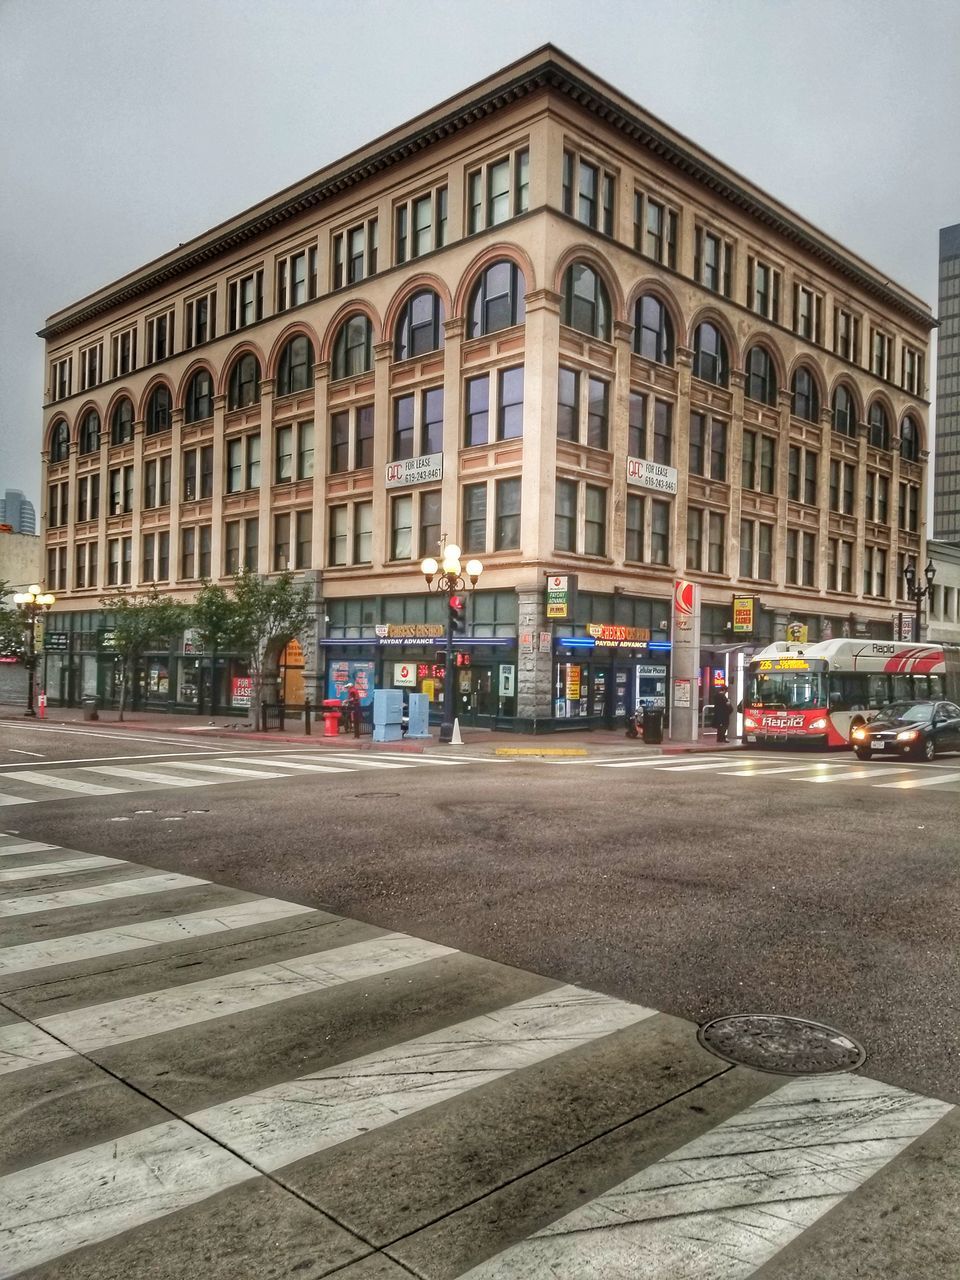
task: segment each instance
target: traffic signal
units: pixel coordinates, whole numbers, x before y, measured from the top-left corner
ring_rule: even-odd
[[[450,634],[454,636],[464,634],[466,627],[466,621],[465,617],[466,607],[465,599],[462,595],[451,594],[448,602]]]

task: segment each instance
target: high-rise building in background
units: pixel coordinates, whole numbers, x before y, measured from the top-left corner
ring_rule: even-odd
[[[936,403],[936,443],[933,520],[935,539],[960,543],[960,223],[940,230],[939,263],[939,319]]]
[[[0,500],[0,524],[9,524],[15,533],[34,535],[36,531],[36,513],[33,505],[25,496],[22,491],[14,489],[7,489],[4,496]]]

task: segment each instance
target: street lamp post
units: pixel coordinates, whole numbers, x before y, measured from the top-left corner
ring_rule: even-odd
[[[23,625],[27,632],[27,647],[26,662],[28,677],[27,708],[24,714],[29,717],[35,717],[34,699],[36,654],[35,649],[35,629],[37,619],[50,611],[55,601],[55,595],[42,592],[38,584],[33,584],[26,592],[16,593],[13,598]]]
[[[927,585],[922,587],[918,579],[916,568],[912,562],[908,562],[904,570],[904,576],[907,588],[907,598],[915,601],[916,611],[915,634],[914,638],[915,642],[919,642],[921,638],[922,601],[926,597],[931,596],[936,576],[936,568],[929,559],[923,574]]]
[[[453,736],[454,713],[453,674],[453,646],[455,630],[458,634],[465,624],[465,601],[458,593],[465,589],[464,570],[471,586],[475,587],[483,571],[483,564],[477,559],[470,559],[462,569],[460,560],[461,548],[454,544],[446,544],[445,536],[441,541],[441,562],[429,556],[422,561],[421,566],[428,588],[446,597],[446,645],[443,708],[440,731],[440,743],[450,743]]]

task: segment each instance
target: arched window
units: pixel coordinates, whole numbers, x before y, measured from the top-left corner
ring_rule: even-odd
[[[152,393],[148,402],[145,425],[146,435],[152,435],[170,429],[171,424],[172,398],[168,387],[164,384],[159,384]]]
[[[99,413],[94,409],[90,409],[85,414],[80,425],[78,445],[78,451],[80,455],[92,454],[100,448],[100,433],[101,427]]]
[[[213,417],[213,383],[210,373],[204,369],[200,369],[193,376],[188,384],[185,407],[185,423],[192,423]]]
[[[695,330],[694,341],[693,376],[716,385],[727,386],[729,377],[729,361],[725,341],[716,326],[708,322],[702,322]]]
[[[889,420],[885,410],[879,401],[875,401],[870,408],[868,416],[868,443],[873,447],[883,450],[890,450],[890,437]]]
[[[70,437],[67,422],[60,420],[51,431],[50,454],[49,459],[52,464],[67,460],[69,456]]]
[[[128,398],[124,397],[116,404],[111,417],[111,445],[120,445],[131,441],[133,436],[133,404]]]
[[[674,355],[674,341],[672,324],[665,304],[653,295],[646,295],[639,299],[636,306],[635,317],[634,351],[648,360],[672,366]]]
[[[746,397],[772,406],[776,404],[777,394],[777,381],[773,360],[769,352],[761,346],[755,346],[747,353],[745,392]]]
[[[856,416],[853,398],[847,388],[841,384],[835,389],[832,408],[833,416],[833,428],[836,433],[853,438],[856,434]]]
[[[400,361],[437,350],[443,345],[443,311],[440,298],[434,291],[426,289],[413,294],[404,306],[397,321],[395,340],[395,359]]]
[[[344,321],[338,332],[334,343],[332,376],[334,380],[362,374],[370,371],[373,363],[372,346],[372,326],[367,316],[357,313]]]
[[[920,449],[920,435],[919,428],[915,420],[909,415],[903,419],[900,432],[900,445],[899,449],[901,458],[908,461],[919,461]]]
[[[820,413],[819,394],[817,384],[810,370],[803,366],[799,366],[794,374],[792,384],[792,403],[791,410],[794,416],[798,417],[811,422],[818,422]]]
[[[240,356],[231,370],[228,392],[228,408],[232,410],[252,406],[260,400],[260,365],[256,356],[249,352]]]
[[[601,278],[595,270],[586,263],[574,262],[566,271],[563,283],[563,323],[579,331],[604,341],[610,341],[611,317],[608,292]]]
[[[313,389],[314,373],[314,350],[310,338],[303,334],[298,334],[290,339],[285,345],[281,353],[277,372],[276,395],[280,397]]]
[[[523,322],[525,317],[525,279],[519,268],[512,262],[505,260],[494,262],[484,270],[471,295],[467,310],[468,318],[468,338],[483,336]]]

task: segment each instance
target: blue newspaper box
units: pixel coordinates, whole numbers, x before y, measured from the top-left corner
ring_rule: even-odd
[[[403,693],[399,690],[385,690],[379,689],[374,691],[373,702],[373,741],[378,742],[390,742],[399,741],[402,735]]]
[[[425,694],[410,694],[409,699],[409,720],[407,737],[417,739],[427,739],[431,737],[429,726],[429,697]]]

